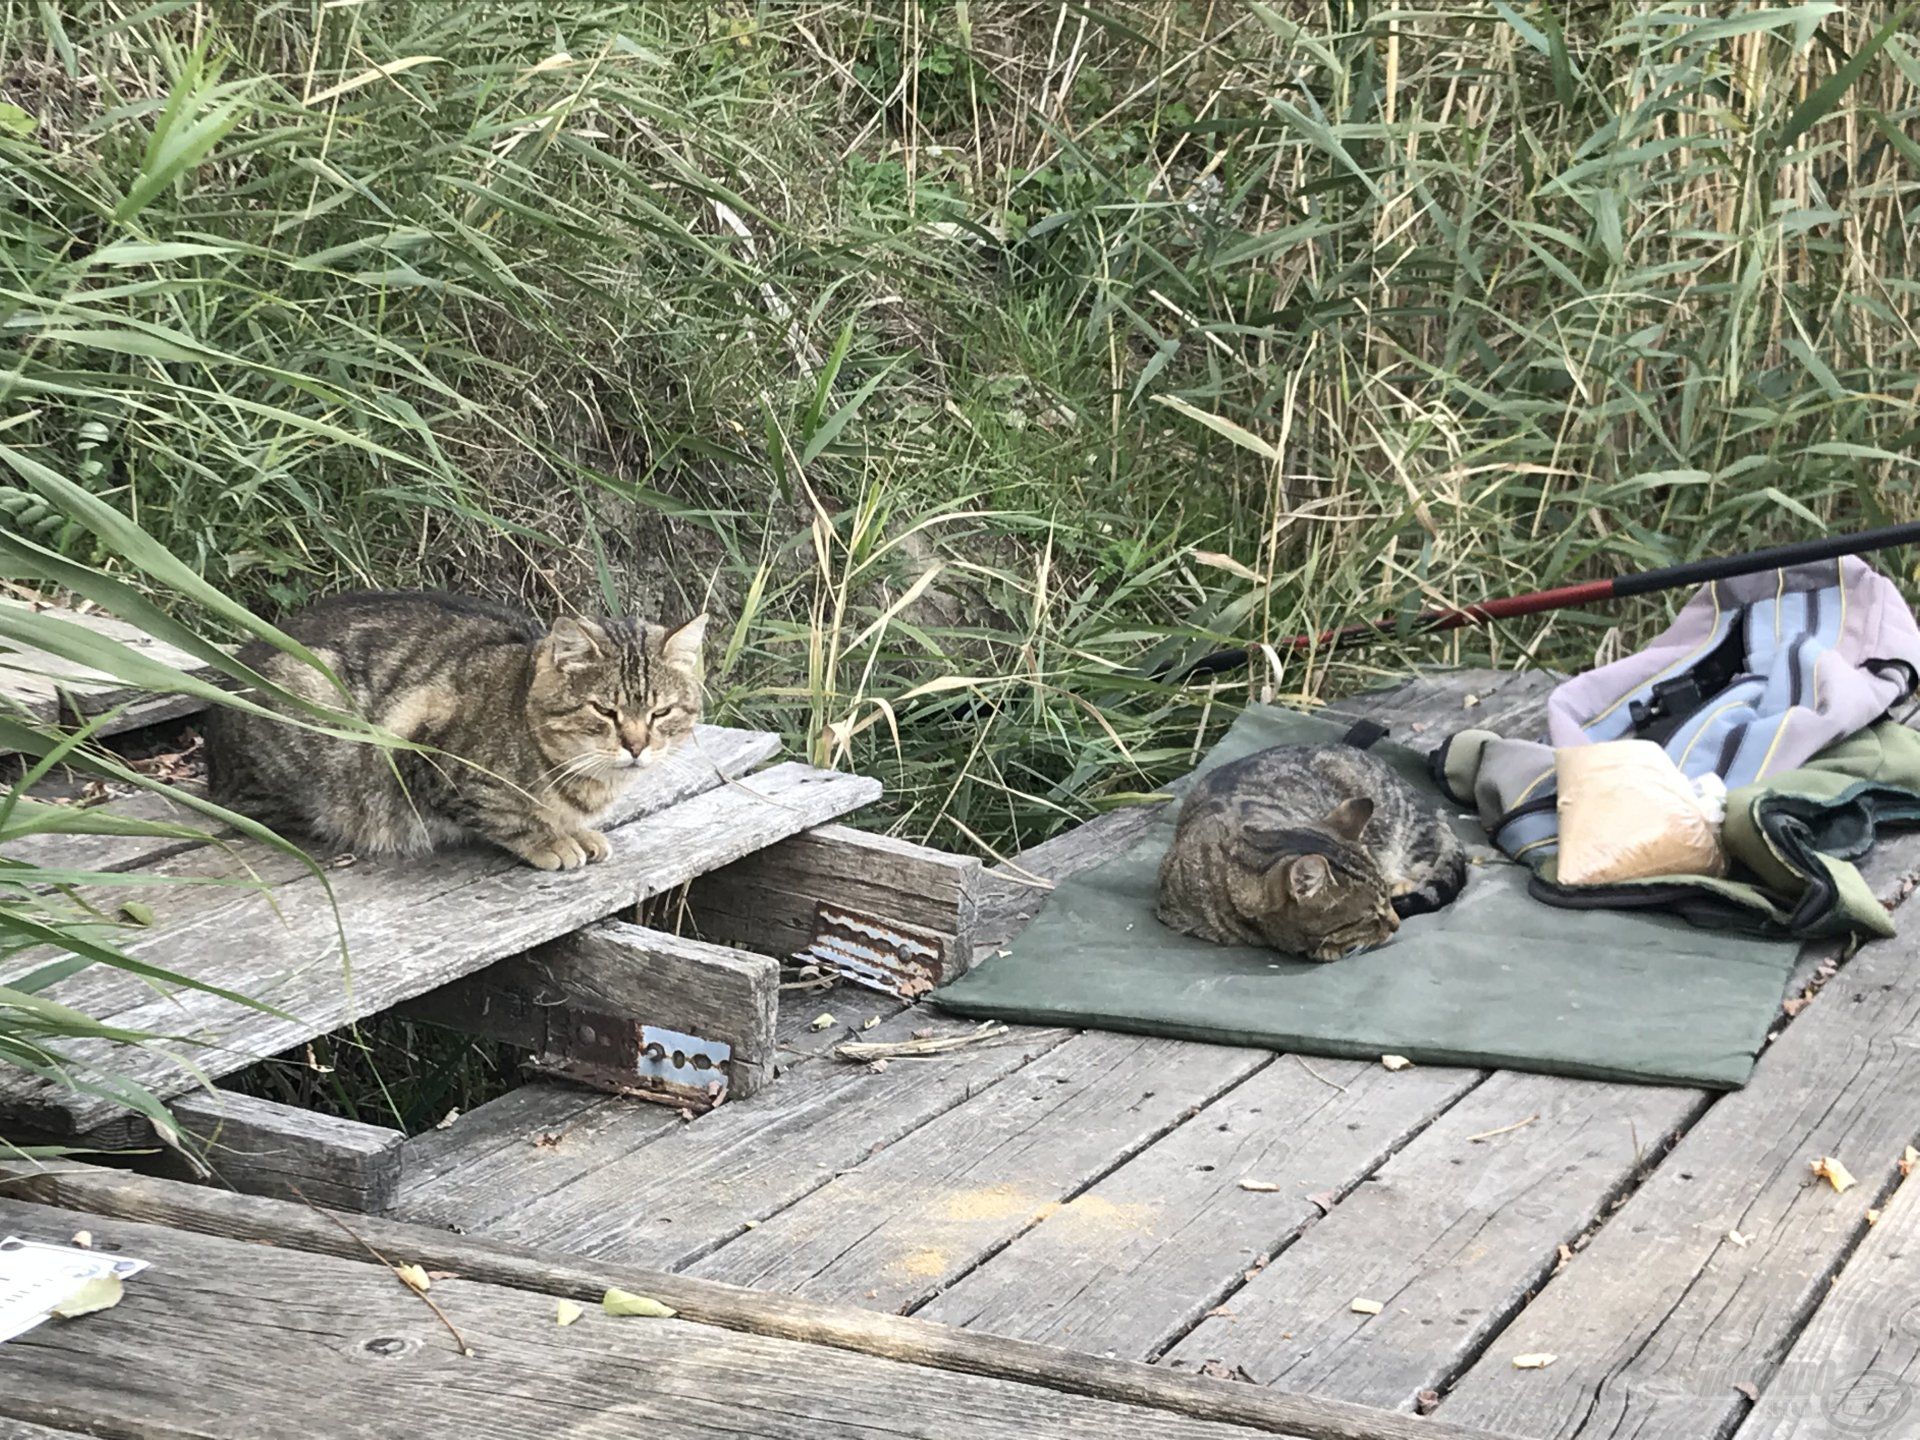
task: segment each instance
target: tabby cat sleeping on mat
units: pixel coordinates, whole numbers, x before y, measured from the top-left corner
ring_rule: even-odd
[[[335,596],[299,612],[281,625],[338,675],[360,715],[432,754],[347,741],[222,706],[213,712],[208,728],[210,793],[215,800],[278,829],[304,830],[364,855],[423,852],[440,843],[475,837],[490,841],[542,870],[571,869],[606,856],[610,846],[593,825],[635,775],[689,737],[701,710],[700,661],[705,615],[673,630],[629,619],[559,620],[549,629],[510,606],[437,592],[363,592]],[[342,707],[341,694],[314,669],[256,640],[239,653],[243,662],[289,691],[323,706]]]
[[[1156,914],[1163,924],[1220,944],[1256,945],[1328,962],[1382,943],[1395,933],[1402,917],[1439,908],[1454,899],[1466,884],[1466,853],[1459,839],[1410,785],[1374,756],[1351,746],[1283,745],[1223,765],[1201,778],[1184,801],[1160,873]]]

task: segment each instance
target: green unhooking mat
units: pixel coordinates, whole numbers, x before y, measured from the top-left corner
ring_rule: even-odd
[[[1500,1067],[1594,1078],[1736,1088],[1744,1083],[1779,1005],[1798,947],[1791,941],[1694,927],[1679,918],[1642,911],[1557,909],[1528,896],[1529,872],[1493,851],[1471,817],[1455,821],[1476,859],[1467,888],[1453,906],[1406,921],[1389,945],[1326,965],[1291,959],[1261,949],[1218,946],[1170,931],[1152,916],[1158,865],[1172,834],[1175,806],[1169,804],[1151,832],[1122,856],[1059,883],[1029,927],[1009,947],[932,997],[945,1009],[972,1017],[1117,1030],[1324,1055],[1374,1059],[1393,1053],[1421,1063]],[[1246,712],[1208,756],[1202,771],[1280,742],[1337,742],[1346,727],[1291,712],[1263,707]],[[1441,804],[1419,756],[1383,741],[1374,750]]]

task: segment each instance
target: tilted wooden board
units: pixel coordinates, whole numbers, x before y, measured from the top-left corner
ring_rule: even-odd
[[[108,735],[203,710],[204,702],[189,696],[156,694],[130,685],[113,676],[35,648],[8,642],[0,652],[0,703],[38,724],[66,723],[78,717],[92,717],[121,706],[127,707],[121,714],[97,727],[95,734]],[[212,679],[216,672],[197,658],[126,623],[100,613],[85,614],[58,607],[35,606],[11,599],[0,601],[0,606],[24,614],[41,614],[122,644],[148,660],[203,680]]]
[[[144,958],[208,978],[293,1016],[283,1019],[193,990],[141,1002],[107,1016],[123,1026],[181,1037],[131,1054],[90,1044],[71,1047],[162,1094],[178,1093],[195,1083],[183,1060],[216,1077],[614,912],[759,846],[851,811],[878,796],[878,782],[787,763],[612,830],[610,858],[572,873],[542,873],[488,852],[455,851],[397,863],[364,862],[331,874],[331,894],[316,881],[295,882],[241,916],[226,916],[218,926],[162,931],[139,949]],[[112,1102],[73,1095],[23,1075],[0,1077],[0,1112],[55,1132],[84,1130],[113,1112]],[[339,943],[343,929],[351,968],[343,966]]]

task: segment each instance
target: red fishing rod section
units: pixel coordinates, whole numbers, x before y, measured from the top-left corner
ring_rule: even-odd
[[[1920,520],[1857,533],[1798,542],[1737,556],[1714,558],[1479,602],[1465,607],[1449,607],[1423,611],[1406,623],[1396,616],[1344,626],[1279,642],[1277,648],[1296,650],[1332,648],[1394,636],[1407,624],[1412,633],[1442,632],[1477,624],[1652,593],[1920,542]],[[1249,660],[1252,649],[1223,651],[1203,658],[1187,672],[1188,676],[1219,671]]]

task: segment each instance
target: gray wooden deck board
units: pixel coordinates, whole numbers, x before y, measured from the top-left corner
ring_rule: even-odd
[[[1283,1056],[1052,1214],[915,1314],[944,1323],[1122,1358],[1153,1359],[1244,1282],[1245,1273],[1284,1249],[1394,1150],[1479,1082],[1481,1072],[1420,1067],[1393,1074],[1376,1063]],[[1242,1181],[1279,1188],[1249,1190]]]
[[[0,654],[0,703],[39,724],[64,723],[78,716],[92,717],[124,705],[123,712],[98,726],[93,733],[102,737],[196,712],[205,707],[199,699],[181,695],[159,695],[133,687],[111,675],[32,647],[8,642]],[[82,613],[64,608],[32,605],[6,598],[0,606],[17,613],[38,613],[122,644],[148,660],[201,680],[211,679],[215,672],[197,658],[103,613]]]
[[[25,1423],[83,1423],[86,1430],[142,1440],[280,1440],[290,1429],[318,1440],[394,1435],[456,1435],[514,1440],[555,1433],[586,1440],[754,1437],[758,1440],[813,1440],[830,1435],[962,1440],[1027,1440],[1030,1436],[1097,1437],[1149,1432],[1173,1440],[1222,1440],[1254,1432],[1235,1426],[678,1320],[618,1319],[590,1309],[570,1328],[556,1325],[554,1295],[460,1278],[437,1281],[431,1295],[472,1353],[465,1356],[431,1310],[382,1266],[104,1219],[93,1226],[97,1240],[152,1261],[116,1307],[71,1323],[50,1322],[0,1349],[0,1416]],[[0,1199],[0,1225],[33,1238],[65,1240],[74,1218],[66,1212]]]
[[[947,1111],[698,1263],[688,1272],[717,1280],[905,1313],[1088,1185],[1271,1060],[1262,1052],[1096,1032],[1076,1036],[964,1104]]]
[[[481,1164],[408,1195],[396,1212],[400,1217],[568,1251],[672,1268],[686,1263],[788,1206],[924,1123],[996,1082],[1067,1038],[1067,1031],[1027,1030],[1010,1037],[1013,1043],[973,1047],[925,1059],[895,1061],[884,1073],[830,1059],[810,1060],[752,1099],[725,1104],[690,1124],[663,1125],[658,1117],[627,1105],[597,1108],[575,1134],[504,1171]],[[929,1022],[909,1013],[877,1027],[868,1037],[902,1040]]]
[[[1498,1337],[1441,1408],[1450,1418],[1547,1437],[1634,1435],[1639,1440],[1711,1440],[1728,1432],[1747,1403],[1735,1384],[1764,1385],[1864,1228],[1863,1213],[1891,1181],[1901,1151],[1920,1124],[1920,969],[1911,937],[1866,946],[1762,1056],[1748,1087],[1721,1098],[1575,1259]],[[1859,1186],[1841,1195],[1810,1174],[1811,1161],[1835,1155],[1859,1178]],[[1546,1369],[1517,1370],[1511,1359],[1521,1353],[1553,1353],[1560,1358]]]
[[[679,884],[725,860],[868,803],[879,792],[877,782],[789,763],[611,830],[610,858],[576,872],[545,874],[484,852],[451,851],[406,861],[366,862],[332,873],[329,896],[316,880],[298,881],[213,929],[160,927],[139,949],[143,957],[187,972],[212,973],[220,983],[292,1015],[281,1019],[201,992],[185,991],[100,1015],[125,1026],[183,1038],[128,1054],[84,1041],[71,1049],[163,1094],[178,1093],[195,1083],[182,1058],[216,1078],[358,1017],[373,1013]],[[48,1130],[84,1130],[113,1113],[113,1102],[74,1095],[27,1076],[0,1076],[0,1110]],[[338,950],[342,928],[353,964],[350,977]]]
[[[1909,1178],[1886,1202],[1817,1312],[1761,1395],[1758,1405],[1736,1432],[1737,1440],[1894,1440],[1920,1431],[1920,1232],[1920,1179]]]
[[[1556,1266],[1558,1246],[1575,1240],[1635,1176],[1707,1102],[1699,1092],[1501,1072],[1473,1091],[1366,1180],[1327,1217],[1228,1300],[1225,1313],[1208,1319],[1169,1353],[1169,1361],[1193,1366],[1217,1359],[1263,1384],[1409,1410],[1420,1391],[1438,1388],[1483,1346]],[[1352,1311],[1356,1297],[1379,1301],[1385,1309],[1371,1317]]]

